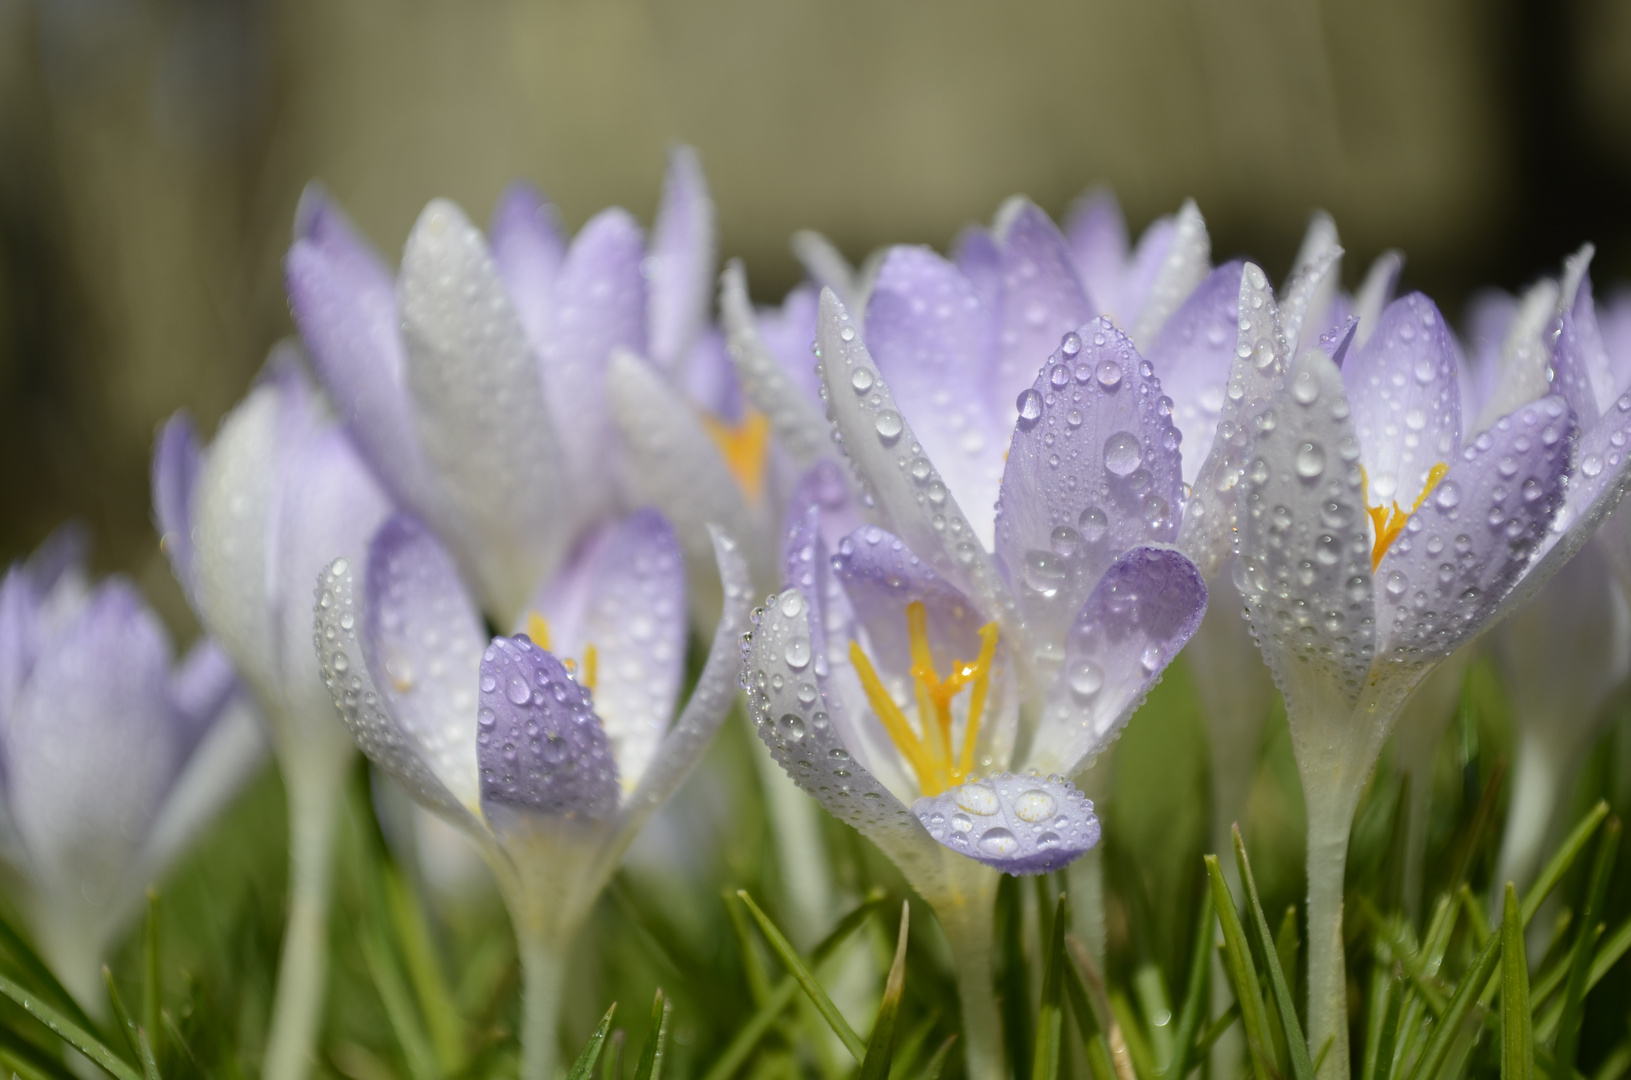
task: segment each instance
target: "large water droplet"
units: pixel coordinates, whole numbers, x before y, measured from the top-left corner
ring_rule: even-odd
[[[1318,443],[1308,442],[1300,445],[1295,457],[1295,468],[1299,476],[1305,479],[1316,479],[1322,474],[1325,463],[1325,454],[1322,447]]]
[[[809,640],[799,636],[788,641],[784,650],[784,658],[789,667],[795,670],[801,670],[809,664],[811,657],[811,648]]]
[[[1078,521],[1078,527],[1080,534],[1084,541],[1091,544],[1096,543],[1103,539],[1108,529],[1108,519],[1104,510],[1096,506],[1090,506],[1080,514]]]
[[[970,783],[959,789],[956,799],[957,806],[970,813],[982,816],[989,816],[997,812],[1000,804],[995,792],[988,786],[982,783]]]
[[[987,830],[983,833],[979,841],[980,848],[988,854],[995,856],[1005,856],[1010,854],[1018,848],[1018,842],[1015,836],[1007,828],[996,827]]]
[[[1025,553],[1023,561],[1023,578],[1026,585],[1047,600],[1057,595],[1067,576],[1067,568],[1064,560],[1051,551],[1032,550]]]
[[[894,410],[885,409],[876,414],[874,425],[881,442],[890,443],[899,438],[903,430],[903,421],[899,413]]]
[[[1057,803],[1052,795],[1042,789],[1030,789],[1021,794],[1014,800],[1014,813],[1022,820],[1032,823],[1044,821],[1054,816],[1057,811]]]
[[[1067,683],[1074,694],[1083,699],[1091,698],[1102,688],[1104,681],[1104,672],[1096,663],[1084,657],[1079,657],[1071,662],[1066,673]]]
[[[1105,359],[1098,366],[1096,376],[1099,385],[1108,391],[1114,390],[1120,386],[1123,376],[1122,368],[1117,362],[1111,359]]]
[[[530,700],[532,693],[531,689],[525,679],[518,675],[512,675],[509,679],[506,686],[506,695],[511,702],[517,705],[524,705]]]
[[[1106,469],[1116,476],[1125,477],[1133,473],[1141,464],[1141,453],[1137,438],[1131,432],[1122,431],[1111,434],[1107,439],[1104,448],[1104,464]]]
[[[852,372],[851,381],[852,388],[858,393],[866,393],[875,383],[874,373],[867,367],[858,367]]]
[[[1020,426],[1027,431],[1040,419],[1043,409],[1043,402],[1040,393],[1033,388],[1024,390],[1017,398],[1016,403]]]
[[[1061,525],[1054,528],[1050,535],[1050,545],[1055,553],[1065,558],[1074,555],[1080,546],[1082,538],[1077,530],[1067,525]]]
[[[1461,497],[1458,485],[1452,480],[1445,480],[1438,485],[1435,491],[1434,498],[1435,503],[1439,508],[1447,510],[1452,509],[1458,505]]]

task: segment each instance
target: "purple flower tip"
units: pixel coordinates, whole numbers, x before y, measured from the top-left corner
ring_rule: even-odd
[[[1091,801],[1065,778],[1002,773],[964,784],[936,796],[921,797],[911,808],[936,842],[1000,871],[1015,875],[1034,875],[1059,869],[1095,846],[1102,832]]]

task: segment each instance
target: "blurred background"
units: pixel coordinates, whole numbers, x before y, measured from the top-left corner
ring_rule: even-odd
[[[188,618],[152,540],[145,469],[156,423],[184,406],[208,429],[241,394],[275,340],[291,331],[279,268],[302,186],[321,179],[393,261],[422,205],[445,194],[482,221],[509,179],[526,176],[548,191],[573,229],[605,204],[622,204],[649,222],[671,140],[698,147],[718,202],[723,256],[744,256],[757,297],[772,300],[798,279],[787,238],[799,227],[823,229],[855,260],[886,241],[948,242],[965,221],[988,219],[1004,196],[1023,191],[1058,216],[1087,185],[1113,185],[1135,229],[1193,195],[1212,227],[1215,257],[1249,253],[1281,277],[1312,209],[1334,213],[1349,252],[1349,286],[1384,247],[1407,252],[1406,287],[1427,289],[1455,319],[1478,286],[1519,287],[1587,238],[1598,243],[1598,281],[1631,277],[1631,5],[1611,0],[1053,0],[1027,4],[931,0],[0,0],[0,561],[17,557],[66,516],[82,517],[98,537],[97,568],[132,571],[178,625]]]

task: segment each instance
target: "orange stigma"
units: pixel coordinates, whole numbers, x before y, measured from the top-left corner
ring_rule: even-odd
[[[769,420],[765,415],[747,408],[740,423],[732,424],[704,413],[701,418],[704,429],[718,448],[731,475],[750,502],[758,503],[763,493],[770,433]]]
[[[1393,501],[1390,507],[1368,505],[1368,477],[1361,465],[1362,497],[1375,529],[1375,540],[1373,545],[1372,566],[1374,573],[1388,550],[1404,529],[1411,515],[1419,510],[1429,495],[1449,471],[1448,463],[1441,462],[1434,465],[1430,470],[1423,488],[1409,511],[1402,510],[1397,501]]]

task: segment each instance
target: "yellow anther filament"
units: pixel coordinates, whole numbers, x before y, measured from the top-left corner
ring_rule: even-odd
[[[544,651],[553,652],[549,622],[540,614],[535,611],[528,613],[526,621],[526,633],[535,645]],[[594,644],[588,643],[584,647],[581,685],[594,693],[598,680],[598,654]],[[561,657],[562,661],[569,674],[577,675],[579,664],[570,658]]]
[[[974,758],[998,637],[997,623],[989,623],[980,629],[981,649],[974,661],[954,661],[951,673],[942,680],[934,666],[928,636],[926,611],[922,602],[912,602],[906,609],[912,664],[910,673],[913,678],[920,731],[915,730],[899,705],[895,702],[857,641],[850,644],[850,656],[869,701],[889,735],[915,772],[924,795],[936,795],[967,780],[974,768]],[[966,687],[972,688],[961,748],[955,754],[952,745],[952,700]]]
[[[1373,574],[1388,550],[1404,529],[1411,515],[1417,512],[1449,470],[1448,464],[1440,461],[1431,468],[1423,488],[1409,511],[1403,510],[1395,500],[1389,506],[1368,506],[1368,477],[1361,466],[1362,496],[1375,529],[1375,537],[1372,556]]]
[[[763,492],[770,432],[769,420],[764,414],[747,409],[742,420],[735,425],[705,414],[701,418],[705,430],[718,448],[732,476],[749,501],[757,504]]]

